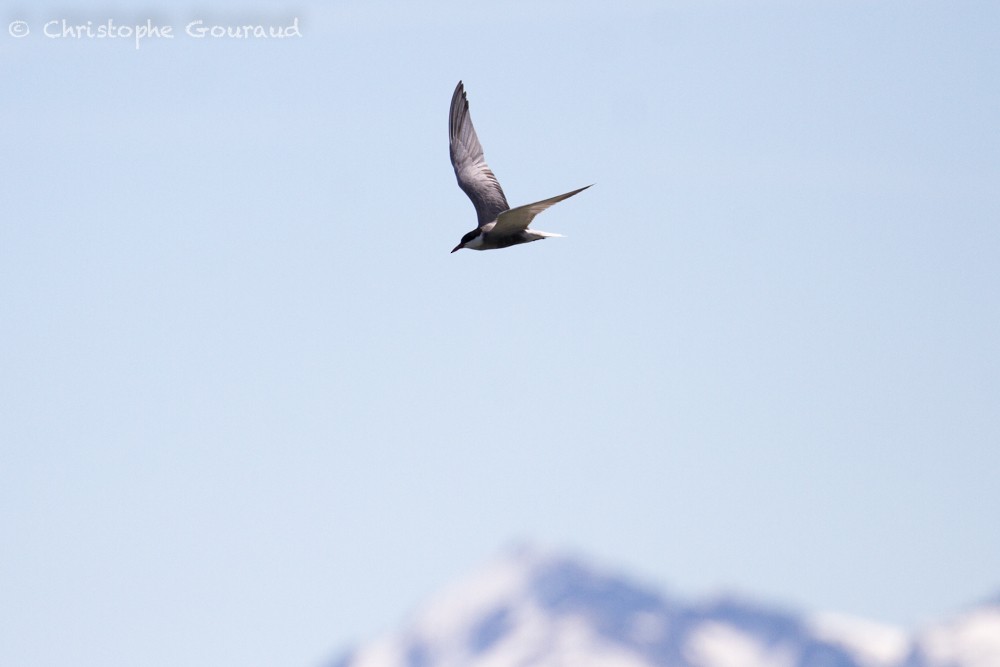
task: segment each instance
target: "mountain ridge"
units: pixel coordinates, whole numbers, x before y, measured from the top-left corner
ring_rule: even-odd
[[[341,656],[331,664],[335,667],[546,667],[560,665],[576,667],[1000,667],[1000,599],[995,597],[949,619],[914,632],[840,613],[804,614],[728,594],[689,602],[673,597],[621,574],[599,569],[578,558],[522,547],[507,553],[431,598],[398,630]]]

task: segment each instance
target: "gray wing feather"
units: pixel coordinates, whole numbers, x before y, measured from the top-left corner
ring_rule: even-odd
[[[497,219],[500,213],[510,208],[499,183],[485,161],[482,148],[472,123],[463,83],[460,81],[455,89],[451,103],[449,122],[450,155],[459,185],[471,200],[476,210],[480,226]]]
[[[588,185],[582,188],[544,200],[511,209],[501,213],[497,219],[497,223],[491,231],[492,234],[503,235],[514,234],[525,230],[537,215],[553,205],[577,194],[592,186]]]

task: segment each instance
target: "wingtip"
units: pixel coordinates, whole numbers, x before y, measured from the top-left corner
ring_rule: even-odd
[[[453,93],[451,108],[451,112],[453,120],[456,113],[468,112],[468,103],[466,91],[464,89],[464,85],[462,80],[460,80],[457,85]]]

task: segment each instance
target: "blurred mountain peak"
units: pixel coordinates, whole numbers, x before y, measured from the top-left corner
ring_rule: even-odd
[[[1000,605],[987,603],[948,621],[928,627],[914,635],[894,627],[842,614],[800,614],[744,598],[725,596],[693,601],[676,600],[623,575],[597,568],[581,558],[529,545],[517,545],[433,597],[399,630],[358,649],[336,663],[338,667],[545,667],[561,665],[580,667],[1000,667]]]

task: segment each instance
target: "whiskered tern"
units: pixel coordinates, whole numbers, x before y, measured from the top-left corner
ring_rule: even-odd
[[[463,248],[478,250],[498,249],[560,235],[528,228],[535,216],[553,205],[585,190],[588,186],[541,201],[511,209],[498,181],[486,163],[483,151],[472,122],[464,86],[461,80],[455,89],[451,103],[449,121],[450,155],[459,185],[472,201],[478,217],[478,227],[464,235],[452,253]]]

